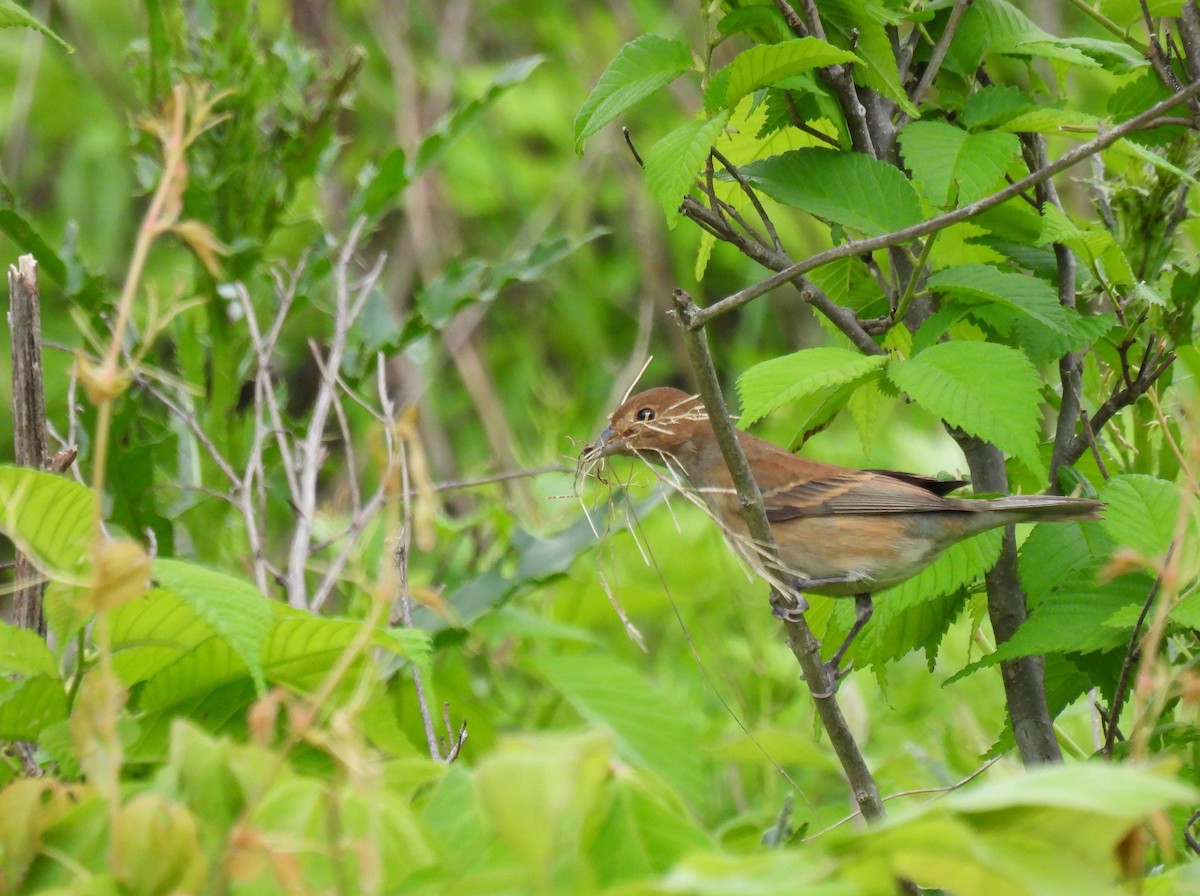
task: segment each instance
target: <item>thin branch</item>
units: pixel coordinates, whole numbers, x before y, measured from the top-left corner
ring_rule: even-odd
[[[823,265],[838,259],[860,255],[907,242],[969,219],[997,206],[1030,188],[1096,154],[1128,135],[1143,128],[1166,111],[1200,94],[1200,81],[1196,81],[1142,113],[1066,153],[1054,162],[989,196],[910,227],[875,237],[847,242],[798,262],[759,282],[698,311],[692,318],[689,327],[701,328],[712,320],[771,291],[784,283],[790,282]]]
[[[690,359],[703,401],[726,463],[737,489],[738,501],[753,541],[762,548],[769,567],[778,564],[778,553],[762,501],[761,494],[732,425],[719,385],[704,332],[692,326],[690,318],[699,310],[685,290],[675,290],[674,299],[677,322],[685,329]],[[884,811],[876,784],[838,704],[831,674],[821,661],[818,642],[802,617],[798,621],[784,620],[788,643],[800,666],[814,699],[814,704],[850,784],[854,799],[864,817],[870,819],[882,818]]]
[[[296,524],[289,553],[287,576],[288,601],[292,606],[307,607],[309,600],[306,584],[306,569],[311,550],[311,534],[315,519],[318,475],[325,458],[324,440],[326,423],[334,402],[337,383],[328,373],[320,379],[303,442],[297,446],[297,480],[300,488],[291,496],[296,512]],[[353,226],[342,248],[334,268],[335,288],[334,332],[328,347],[327,372],[340,369],[350,329],[360,314],[382,270],[384,256],[380,256],[375,265],[357,285],[351,286],[348,275],[365,221],[362,217]],[[351,301],[351,292],[356,290],[356,294]]]
[[[1102,429],[1116,413],[1135,402],[1150,389],[1175,361],[1175,354],[1158,349],[1151,355],[1148,345],[1147,355],[1136,376],[1130,379],[1125,371],[1126,384],[1113,392],[1091,417],[1090,424],[1084,426],[1083,431],[1074,436],[1062,454],[1063,464],[1071,465],[1088,449],[1090,441],[1094,440],[1094,434]]]
[[[783,252],[783,247],[775,227],[756,193],[737,167],[732,164],[724,155],[714,148],[710,155],[718,160],[747,196],[754,207],[769,235],[776,251]]]
[[[914,106],[919,106],[934,82],[964,15],[971,4],[973,0],[957,0],[952,8],[941,36],[932,49],[930,59],[924,70],[920,79],[910,95],[910,100]],[[910,119],[910,115],[903,114],[895,125],[899,130]]]
[[[1120,716],[1128,693],[1129,679],[1140,655],[1140,643],[1145,622],[1162,587],[1162,574],[1157,577],[1149,590],[1131,634],[1118,678],[1111,708],[1108,712],[1104,743],[1100,753],[1106,757],[1111,757],[1117,739]],[[1164,557],[1162,566],[1165,570],[1170,563],[1178,543],[1177,540],[1172,540]]]

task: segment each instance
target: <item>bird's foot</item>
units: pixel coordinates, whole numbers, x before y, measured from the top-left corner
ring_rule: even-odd
[[[797,591],[791,594],[785,594],[776,589],[772,589],[770,600],[773,615],[784,622],[793,623],[799,622],[803,617],[804,612],[810,608],[806,599]]]
[[[812,696],[817,699],[826,699],[833,696],[837,691],[841,680],[852,671],[853,661],[846,663],[844,667],[840,667],[834,659],[821,665],[830,684],[827,688],[823,688],[820,692],[812,691]]]

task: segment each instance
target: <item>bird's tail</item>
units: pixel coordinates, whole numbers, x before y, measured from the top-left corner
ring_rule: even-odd
[[[1028,522],[1053,521],[1087,521],[1100,519],[1106,505],[1101,501],[1083,498],[1043,495],[1017,495],[987,499],[988,509],[1019,517]]]

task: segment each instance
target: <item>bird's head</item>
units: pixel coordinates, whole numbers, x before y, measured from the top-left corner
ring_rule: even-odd
[[[585,446],[580,460],[585,463],[617,454],[635,455],[656,463],[664,463],[667,457],[677,457],[688,452],[699,429],[708,427],[708,417],[700,398],[670,387],[659,387],[644,391],[627,399],[611,416],[609,424],[595,441]]]

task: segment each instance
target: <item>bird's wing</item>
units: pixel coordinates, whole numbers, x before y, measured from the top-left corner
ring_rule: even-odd
[[[777,485],[763,490],[764,503],[768,519],[773,522],[804,517],[857,514],[919,513],[960,509],[959,502],[943,498],[936,491],[950,488],[936,480],[926,480],[922,477],[896,476],[886,472],[848,470],[837,474]],[[936,487],[928,483],[938,482]]]

